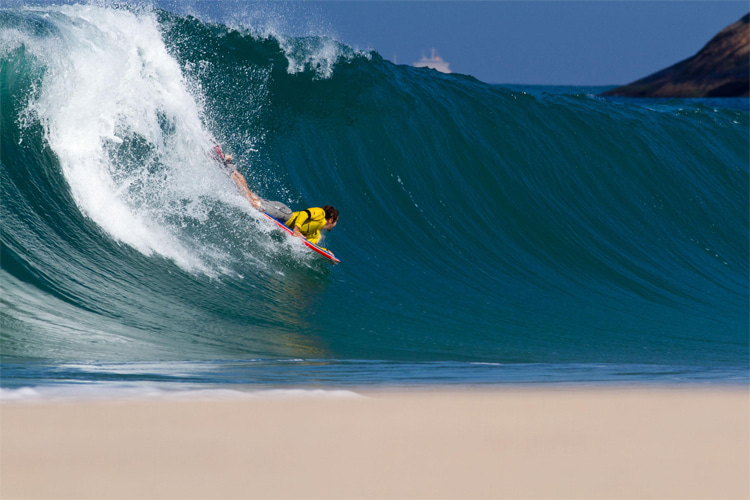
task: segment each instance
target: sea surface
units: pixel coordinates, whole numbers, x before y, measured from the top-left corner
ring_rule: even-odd
[[[247,22],[223,23],[152,7],[99,4],[0,8],[1,220],[0,323],[1,397],[11,399],[85,393],[161,394],[184,391],[337,390],[341,388],[513,384],[749,384],[748,175],[750,115],[748,99],[642,100],[597,97],[605,88],[492,85],[468,76],[393,64],[372,51],[356,50],[327,36],[295,36]],[[233,156],[253,191],[299,209],[331,203],[342,216],[323,242],[343,262],[334,266],[278,231],[251,208],[210,154],[215,142]]]

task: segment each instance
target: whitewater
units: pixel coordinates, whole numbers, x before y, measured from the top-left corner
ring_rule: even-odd
[[[295,36],[251,23],[222,23],[152,8],[94,4],[0,9],[1,189],[0,354],[4,397],[46,394],[84,386],[160,391],[177,389],[510,383],[748,383],[748,173],[750,116],[747,99],[681,100],[607,99],[597,96],[604,89],[486,84],[468,76],[392,64],[373,51],[358,51],[326,35]],[[340,209],[340,221],[324,242],[343,262],[334,267],[277,230],[247,203],[210,153],[216,143],[233,156],[252,190],[297,209],[330,204]]]

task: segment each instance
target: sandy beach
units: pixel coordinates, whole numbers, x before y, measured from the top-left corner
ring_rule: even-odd
[[[548,388],[483,390],[450,390],[386,392],[356,391],[364,397],[170,401],[155,400],[4,403],[0,408],[2,439],[2,499],[35,498],[477,498],[750,498],[750,394],[746,388],[611,388]]]

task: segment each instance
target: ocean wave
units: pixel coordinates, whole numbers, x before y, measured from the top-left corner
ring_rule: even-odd
[[[746,100],[650,101],[599,98],[591,90],[500,87],[468,77],[391,64],[376,53],[356,51],[327,35],[294,36],[240,23],[231,26],[151,8],[121,8],[96,4],[0,10],[0,66],[2,70],[2,295],[3,357],[114,361],[227,358],[441,360],[500,363],[577,362],[682,363],[687,365],[746,364],[748,351],[748,116]],[[342,218],[325,243],[343,262],[333,268],[276,231],[252,210],[209,154],[216,141],[233,156],[254,191],[297,208],[334,204]]]

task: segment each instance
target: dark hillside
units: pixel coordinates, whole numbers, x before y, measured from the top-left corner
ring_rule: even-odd
[[[746,97],[750,95],[750,13],[738,21],[725,28],[711,40],[695,55],[674,65],[632,83],[609,91],[602,94],[610,96],[647,97]]]

